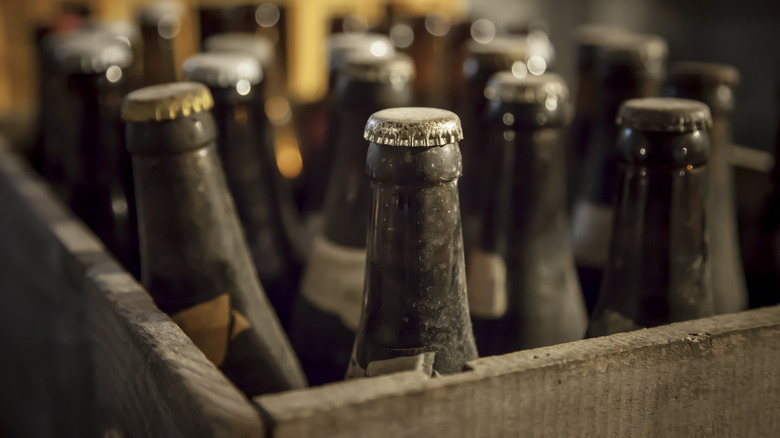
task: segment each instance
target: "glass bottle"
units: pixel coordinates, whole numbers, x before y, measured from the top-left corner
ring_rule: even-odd
[[[596,107],[586,149],[585,167],[572,213],[572,234],[576,265],[587,309],[591,313],[599,292],[604,268],[607,263],[616,189],[616,176],[617,155],[614,146],[618,131],[613,121],[622,102],[632,98],[657,96],[660,92],[668,49],[665,41],[657,36],[624,34],[600,42],[595,52],[594,68],[599,86],[596,99]]]
[[[565,199],[565,165],[564,134],[571,115],[567,86],[560,76],[551,74],[518,78],[511,72],[500,72],[491,79],[485,93],[490,99],[486,117],[488,128],[482,152],[486,162],[484,185],[480,191],[482,224],[477,242],[468,254],[467,271],[469,301],[475,335],[481,354],[488,356],[582,339],[587,327],[587,316],[574,264]]]
[[[355,55],[343,63],[339,73],[335,92],[339,124],[336,134],[336,151],[334,177],[328,187],[325,205],[322,230],[315,238],[301,286],[301,296],[294,313],[292,341],[312,384],[318,384],[342,379],[349,359],[355,332],[358,328],[364,283],[367,215],[369,214],[370,192],[369,182],[365,175],[365,143],[360,136],[370,115],[380,109],[411,104],[414,68],[408,56],[397,54],[391,57],[378,58]]]
[[[460,144],[463,157],[464,174],[459,183],[463,208],[463,217],[464,239],[468,253],[480,229],[480,216],[477,205],[481,195],[482,179],[487,177],[482,151],[481,143],[488,134],[487,122],[483,119],[489,102],[484,93],[489,79],[498,72],[511,70],[518,76],[526,76],[528,73],[525,62],[529,53],[525,38],[515,37],[497,37],[484,44],[472,39],[467,45],[467,57],[462,67],[464,74],[466,92],[459,112],[465,132],[470,133],[471,139],[466,139]]]
[[[204,85],[190,81],[142,88],[127,95],[122,102],[122,118],[127,122],[126,135],[128,148],[132,154],[141,238],[142,281],[160,309],[171,317],[215,365],[248,396],[305,387],[306,381],[300,366],[254,271],[249,251],[224,176],[216,145],[216,123],[210,111],[213,106],[211,94]]]
[[[589,336],[599,336],[709,316],[715,313],[711,285],[710,259],[706,197],[710,148],[708,129],[712,124],[708,107],[703,103],[689,100],[666,98],[630,99],[621,106],[618,117],[620,129],[617,147],[619,155],[619,181],[612,240],[602,288],[588,331]]]
[[[184,5],[177,1],[167,0],[140,5],[137,11],[137,17],[141,30],[141,36],[143,43],[143,76],[142,85],[147,86],[177,81],[177,71],[175,53],[175,40],[181,29],[183,16],[185,12]]]
[[[695,62],[680,62],[672,64],[664,95],[671,97],[694,99],[705,103],[709,106],[712,116],[712,125],[710,129],[711,151],[708,164],[709,180],[707,203],[707,215],[710,234],[710,246],[713,296],[716,313],[733,313],[747,309],[748,300],[737,231],[736,203],[734,192],[733,172],[729,160],[732,141],[732,132],[729,118],[735,104],[735,90],[739,83],[739,72],[733,66]]]
[[[273,132],[264,111],[263,71],[257,59],[249,55],[234,53],[201,53],[188,58],[183,65],[185,79],[208,85],[214,100],[213,114],[217,125],[217,143],[228,186],[232,195],[259,278],[283,326],[288,327],[304,258],[305,236],[290,193],[282,189],[281,179],[273,152]]]
[[[123,133],[119,113],[121,98],[127,88],[128,72],[133,60],[130,46],[107,33],[84,30],[61,36],[54,45],[56,71],[64,80],[64,93],[59,115],[58,130],[50,132],[49,138],[58,143],[47,150],[59,148],[64,169],[64,182],[67,192],[65,199],[74,211],[95,233],[130,272],[137,275],[139,267],[137,226],[134,203],[129,199],[132,195],[132,180],[129,174],[129,156],[123,145]]]
[[[429,108],[396,108],[377,112],[367,121],[364,136],[369,143],[365,169],[371,181],[371,199],[367,238],[365,288],[361,318],[347,374],[348,378],[377,375],[383,369],[392,368],[391,363],[416,358],[427,365],[422,368],[434,375],[457,373],[464,369],[467,362],[478,357],[469,316],[457,181],[462,169],[458,141],[463,137],[458,116],[448,111]]]

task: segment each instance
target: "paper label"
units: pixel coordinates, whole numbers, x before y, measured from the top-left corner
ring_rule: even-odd
[[[592,267],[602,267],[606,265],[608,258],[614,212],[612,207],[595,205],[584,201],[579,201],[575,206],[573,214],[572,240],[575,259],[579,264]]]
[[[497,319],[505,315],[507,311],[506,266],[504,259],[500,255],[483,252],[475,248],[469,255],[467,267],[467,289],[470,311],[472,315],[483,318]]]
[[[314,241],[307,268],[302,281],[302,294],[311,304],[323,311],[339,316],[346,327],[353,331],[357,331],[362,309],[366,255],[365,249],[360,249],[339,245],[329,241],[321,236],[317,236]]]

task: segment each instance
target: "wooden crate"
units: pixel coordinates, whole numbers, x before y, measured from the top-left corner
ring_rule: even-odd
[[[780,436],[780,307],[772,307],[476,360],[461,374],[432,379],[413,372],[345,382],[246,400],[169,319],[157,309],[146,292],[107,255],[101,243],[54,198],[46,186],[19,158],[0,145],[0,328],[0,352],[0,436],[253,436],[298,437],[333,436],[356,437],[613,436]]]

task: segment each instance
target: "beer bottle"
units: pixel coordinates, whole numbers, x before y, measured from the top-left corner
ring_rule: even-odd
[[[312,384],[318,384],[342,379],[349,359],[355,332],[358,328],[364,283],[367,216],[369,212],[370,193],[369,182],[365,175],[365,143],[360,136],[370,115],[380,109],[411,104],[412,95],[411,81],[415,70],[411,61],[406,55],[397,54],[391,57],[379,57],[354,56],[343,63],[338,76],[336,95],[339,125],[336,131],[336,152],[334,172],[326,198],[322,230],[315,238],[301,285],[301,295],[294,314],[292,341]]]
[[[209,110],[213,107],[212,96],[203,84],[183,82],[142,88],[127,95],[122,103],[122,117],[127,123],[127,146],[132,154],[141,238],[142,282],[161,310],[169,314],[213,363],[218,366],[247,396],[305,387],[305,379],[297,360],[256,276],[225,179],[216,146],[216,123]]]
[[[578,184],[581,188],[573,208],[572,231],[575,260],[587,308],[591,313],[601,286],[601,280],[608,255],[616,187],[616,152],[614,146],[618,130],[613,122],[620,104],[630,98],[657,96],[660,92],[665,60],[668,49],[664,40],[656,36],[623,34],[600,42],[595,52],[594,67],[598,83],[597,102],[589,137],[587,141],[586,162],[582,180]]]
[[[714,313],[712,293],[706,203],[707,177],[710,143],[707,130],[712,125],[708,107],[703,103],[689,100],[666,98],[631,99],[621,106],[618,116],[620,131],[617,145],[620,167],[613,233],[602,289],[588,330],[589,336],[599,336],[708,316]]]
[[[691,99],[704,102],[709,106],[712,116],[712,126],[710,130],[711,152],[708,166],[707,215],[710,234],[710,246],[713,296],[716,313],[732,313],[747,309],[748,302],[744,273],[742,267],[737,229],[736,204],[734,193],[733,173],[729,160],[729,153],[732,142],[732,132],[729,118],[734,106],[735,89],[739,82],[739,71],[732,66],[694,62],[679,62],[671,66],[669,78],[664,91],[665,96]]]
[[[596,72],[599,48],[606,45],[611,41],[625,38],[627,33],[623,29],[604,26],[583,26],[578,28],[575,34],[576,47],[575,51],[577,75],[575,105],[575,110],[570,131],[571,138],[567,145],[567,208],[571,207],[575,197],[579,195],[578,188],[583,177],[584,167],[588,142],[591,137],[592,126],[595,122],[595,113],[597,109],[597,99],[601,85]]]
[[[303,262],[302,245],[295,246],[295,238],[302,238],[302,226],[298,220],[290,193],[280,190],[280,177],[275,160],[271,127],[264,111],[263,71],[258,60],[251,56],[235,53],[201,53],[186,59],[183,67],[185,79],[208,85],[214,100],[213,114],[217,128],[217,145],[228,185],[261,283],[283,326],[287,328]]]
[[[58,143],[65,172],[64,182],[67,188],[66,200],[73,210],[95,233],[131,273],[138,274],[138,240],[134,204],[129,200],[131,180],[126,170],[129,165],[129,157],[123,145],[123,135],[119,112],[121,98],[126,90],[127,71],[132,64],[132,53],[128,44],[107,33],[83,30],[63,36],[54,44],[56,72],[64,78],[65,88],[58,125],[60,130],[50,133],[49,138]]]
[[[176,81],[176,66],[174,42],[181,29],[184,11],[184,5],[176,1],[169,0],[150,3],[140,6],[136,13],[141,30],[141,36],[143,43],[143,85],[148,86]]]
[[[493,76],[485,92],[490,99],[486,117],[488,129],[483,150],[487,163],[482,194],[481,210],[483,221],[478,241],[468,254],[467,272],[469,301],[475,335],[481,354],[487,356],[581,339],[587,327],[587,315],[577,277],[569,235],[568,214],[565,207],[565,157],[563,136],[570,117],[567,86],[560,76],[551,74],[518,78],[511,72],[502,72]]]
[[[367,238],[366,278],[362,312],[347,377],[374,376],[381,369],[393,368],[389,363],[417,358],[428,364],[427,370],[433,374],[448,374],[462,371],[467,362],[477,357],[468,306],[457,180],[461,173],[461,159],[458,142],[463,136],[458,116],[448,111],[429,108],[397,108],[375,112],[366,123],[364,136],[369,143],[365,169],[371,181],[371,198]]]
[[[481,179],[486,177],[485,163],[481,152],[480,143],[487,136],[488,130],[484,117],[488,102],[484,94],[488,80],[496,73],[510,69],[521,78],[528,74],[525,62],[528,55],[528,48],[524,38],[516,37],[499,37],[483,44],[473,40],[467,44],[467,57],[462,66],[467,90],[460,111],[465,132],[473,133],[472,139],[465,139],[461,144],[463,159],[464,175],[461,179],[460,186],[463,208],[463,226],[467,252],[469,251],[480,228],[477,203],[481,195]]]
[[[384,57],[392,56],[395,51],[387,36],[373,33],[356,34],[339,33],[330,36],[326,42],[329,59],[328,76],[328,94],[324,99],[301,109],[297,115],[303,150],[303,168],[307,169],[304,183],[305,191],[304,214],[315,217],[322,210],[326,189],[328,188],[334,164],[333,160],[336,155],[336,139],[339,125],[336,98],[337,79],[340,67],[350,55]]]

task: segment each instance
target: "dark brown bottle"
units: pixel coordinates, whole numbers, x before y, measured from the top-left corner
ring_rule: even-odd
[[[297,360],[257,278],[226,183],[216,145],[216,123],[210,112],[214,101],[204,84],[182,82],[142,88],[127,95],[122,103],[122,117],[127,123],[127,145],[133,157],[141,241],[142,281],[162,311],[168,313],[209,359],[248,396],[305,387],[306,382]]]
[[[333,170],[339,122],[338,118],[336,90],[340,67],[349,56],[391,57],[396,53],[387,36],[373,33],[354,34],[350,33],[338,33],[330,36],[326,42],[329,60],[328,75],[328,93],[324,99],[300,109],[297,114],[299,130],[302,134],[301,140],[303,144],[303,166],[306,171],[304,213],[311,216],[321,212],[325,196]]]
[[[370,115],[380,109],[409,105],[412,99],[413,63],[404,55],[397,54],[392,57],[353,57],[344,62],[338,76],[336,91],[339,124],[335,143],[337,147],[333,177],[327,191],[322,230],[315,238],[301,286],[301,296],[294,313],[292,340],[312,384],[318,384],[342,379],[348,362],[359,321],[364,279],[367,217],[369,213],[370,191],[369,182],[365,175],[366,144],[360,136]]]
[[[166,83],[176,81],[176,77],[175,40],[181,30],[183,15],[185,11],[182,2],[168,0],[145,4],[139,7],[137,11],[137,17],[141,30],[141,36],[143,43],[143,77],[142,84],[146,86]]]
[[[575,51],[577,75],[576,84],[575,111],[570,131],[571,139],[567,144],[567,204],[569,208],[579,194],[578,188],[583,176],[587,148],[593,126],[596,121],[595,113],[597,109],[599,90],[602,85],[598,79],[598,56],[600,48],[614,40],[624,38],[627,32],[619,28],[600,26],[583,26],[577,29],[575,37],[576,45]]]
[[[477,357],[468,307],[457,180],[461,173],[461,158],[458,142],[462,137],[460,121],[453,112],[431,108],[398,108],[376,112],[367,122],[364,136],[369,143],[365,169],[371,181],[371,199],[367,238],[366,279],[361,318],[347,377],[374,376],[373,368],[386,367],[388,361],[433,354],[430,370],[431,374],[449,374],[463,371],[467,362]]]
[[[729,159],[732,141],[732,132],[729,118],[735,104],[735,90],[739,83],[739,71],[732,66],[694,62],[679,62],[671,66],[668,80],[664,92],[665,96],[692,99],[704,102],[709,106],[712,116],[712,126],[709,130],[711,145],[710,159],[708,163],[709,181],[707,203],[707,213],[711,255],[713,299],[716,313],[732,313],[745,310],[748,304],[748,299],[741,259],[737,227],[736,206],[732,168]]]
[[[587,140],[585,165],[572,213],[572,231],[575,260],[587,309],[591,312],[600,289],[603,272],[608,256],[617,180],[617,153],[614,147],[618,129],[614,122],[618,109],[625,100],[633,98],[658,96],[663,79],[665,61],[668,49],[664,40],[656,36],[623,34],[601,41],[595,51],[594,68],[599,86],[589,136]]]
[[[468,253],[467,270],[469,302],[476,340],[481,354],[487,356],[582,339],[587,327],[587,316],[575,268],[569,233],[568,215],[565,203],[565,157],[563,137],[571,112],[568,100],[568,89],[561,76],[550,74],[518,78],[511,72],[500,72],[491,79],[485,92],[490,100],[486,116],[488,130],[482,150],[486,163],[486,171],[481,192],[481,209],[482,225],[476,244]]]
[[[198,11],[201,47],[204,47],[205,40],[213,35],[228,32],[243,32],[249,34],[253,33],[258,25],[255,20],[255,7],[247,4],[225,4],[221,2],[200,1]]]
[[[304,255],[305,242],[295,242],[305,237],[303,227],[297,215],[290,192],[284,190],[274,155],[273,136],[270,125],[264,111],[263,71],[257,59],[251,56],[237,53],[201,53],[186,59],[183,68],[185,78],[208,86],[215,102],[212,112],[217,124],[217,143],[227,182],[261,283],[283,326],[288,328],[293,303],[297,291]]]
[[[483,177],[487,177],[482,151],[482,143],[488,134],[488,129],[485,114],[488,102],[484,92],[489,79],[495,74],[501,71],[512,71],[522,78],[528,74],[525,62],[529,54],[526,39],[518,37],[499,37],[483,44],[473,40],[467,44],[468,55],[462,67],[466,86],[465,98],[460,106],[460,110],[464,131],[471,134],[471,138],[460,143],[463,156],[464,175],[459,182],[463,207],[463,222],[465,243],[468,252],[480,228],[478,206]]]
[[[620,129],[617,147],[619,155],[619,181],[611,246],[602,288],[588,331],[589,336],[599,336],[708,316],[714,313],[711,282],[706,194],[708,183],[709,136],[707,131],[711,124],[710,111],[704,103],[689,100],[666,98],[631,99],[621,106],[618,117]]]
[[[54,45],[56,72],[64,78],[64,94],[60,103],[59,130],[51,132],[50,139],[57,142],[64,168],[64,183],[67,188],[66,201],[77,215],[90,227],[129,271],[137,275],[139,269],[137,228],[134,205],[130,200],[132,179],[129,174],[129,156],[123,144],[123,133],[119,113],[121,98],[125,91],[129,68],[132,64],[132,53],[128,44],[107,33],[84,30],[61,36]]]

